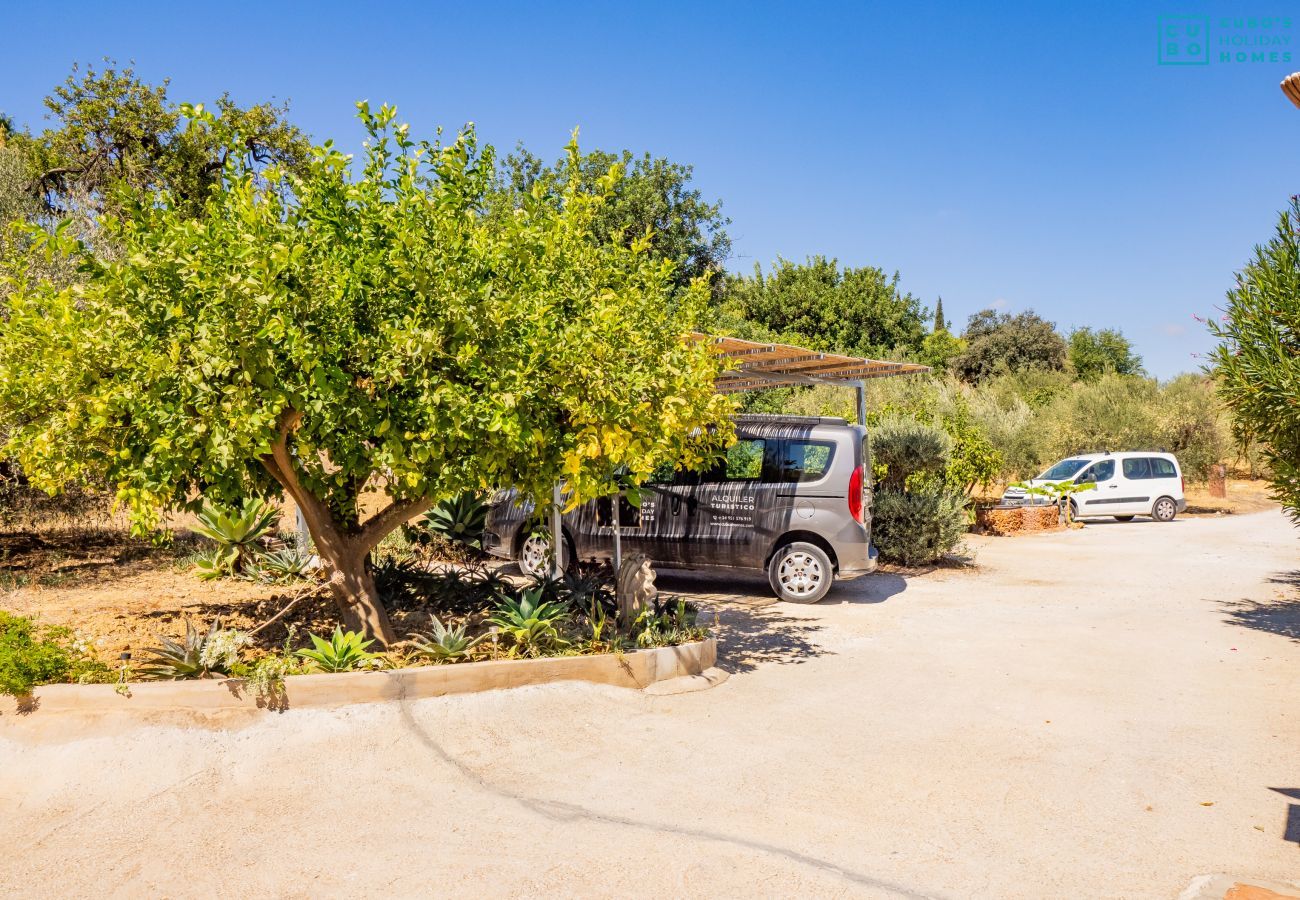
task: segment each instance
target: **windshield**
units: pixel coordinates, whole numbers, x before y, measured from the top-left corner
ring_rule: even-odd
[[[1066,459],[1058,463],[1041,474],[1036,480],[1059,481],[1071,478],[1089,462],[1085,459]]]

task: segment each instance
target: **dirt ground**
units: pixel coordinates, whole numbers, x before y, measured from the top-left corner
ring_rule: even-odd
[[[156,726],[42,741],[33,716],[0,722],[0,892],[23,896],[200,897],[354,895],[984,897],[994,898],[1175,897],[1199,873],[1232,872],[1279,880],[1300,878],[1300,568],[1296,531],[1278,511],[1247,515],[1090,525],[1082,530],[972,541],[976,566],[906,577],[888,572],[842,584],[821,604],[809,608],[769,602],[759,577],[666,573],[661,586],[713,600],[730,680],[712,691],[665,697],[575,683],[331,711],[291,710],[233,732]]]

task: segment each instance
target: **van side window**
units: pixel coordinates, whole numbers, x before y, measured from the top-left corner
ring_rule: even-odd
[[[778,480],[785,483],[800,482],[808,482],[820,480],[829,471],[834,452],[834,443],[827,441],[801,440],[788,440],[783,443],[783,448],[778,467]]]
[[[1097,461],[1076,479],[1076,483],[1103,482],[1110,480],[1114,476],[1115,468],[1113,459]]]
[[[1151,458],[1149,460],[1153,478],[1173,478],[1178,477],[1176,469],[1172,461],[1164,458]]]
[[[713,483],[728,481],[756,481],[763,477],[765,456],[769,454],[766,440],[759,438],[742,438],[728,448],[724,460],[718,465],[702,474],[702,482]]]
[[[1135,480],[1148,479],[1152,477],[1150,462],[1149,458],[1127,458],[1122,461],[1122,469],[1124,477],[1128,479]]]

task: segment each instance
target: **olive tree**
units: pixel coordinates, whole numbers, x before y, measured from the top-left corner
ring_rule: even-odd
[[[202,495],[227,502],[246,495],[289,495],[302,509],[345,623],[390,643],[395,637],[368,566],[368,555],[385,535],[441,498],[469,490],[511,485],[540,503],[549,503],[553,484],[563,480],[570,506],[611,490],[618,472],[641,481],[662,462],[699,466],[727,437],[730,402],[713,391],[717,362],[706,347],[680,338],[708,297],[705,283],[674,294],[672,264],[648,253],[645,240],[628,243],[601,237],[593,225],[622,174],[615,164],[591,191],[572,179],[562,194],[529,193],[509,217],[484,214],[495,174],[492,148],[479,148],[471,127],[449,142],[414,142],[388,106],[376,112],[358,104],[370,137],[360,165],[326,142],[295,170],[273,165],[256,176],[235,153],[199,215],[167,194],[135,194],[104,227],[124,251],[113,260],[99,259],[62,233],[38,239],[35,251],[77,254],[86,277],[65,289],[32,278],[12,285],[10,319],[0,327],[0,425],[8,428],[8,447],[35,484],[52,492],[83,479],[106,477],[142,532],[159,526],[164,510],[194,507]],[[189,108],[190,128],[221,129],[215,115]]]

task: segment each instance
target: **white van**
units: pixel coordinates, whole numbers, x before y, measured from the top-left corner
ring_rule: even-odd
[[[1053,482],[1072,481],[1077,484],[1095,483],[1095,489],[1074,494],[1071,499],[1073,515],[1081,518],[1111,516],[1120,521],[1130,521],[1136,516],[1149,516],[1157,521],[1167,522],[1186,509],[1183,478],[1176,458],[1167,452],[1128,452],[1082,454],[1064,459],[1027,483],[1033,487]],[[1023,487],[1008,487],[1002,499],[1004,503],[1052,502],[1048,498],[1027,494]]]

